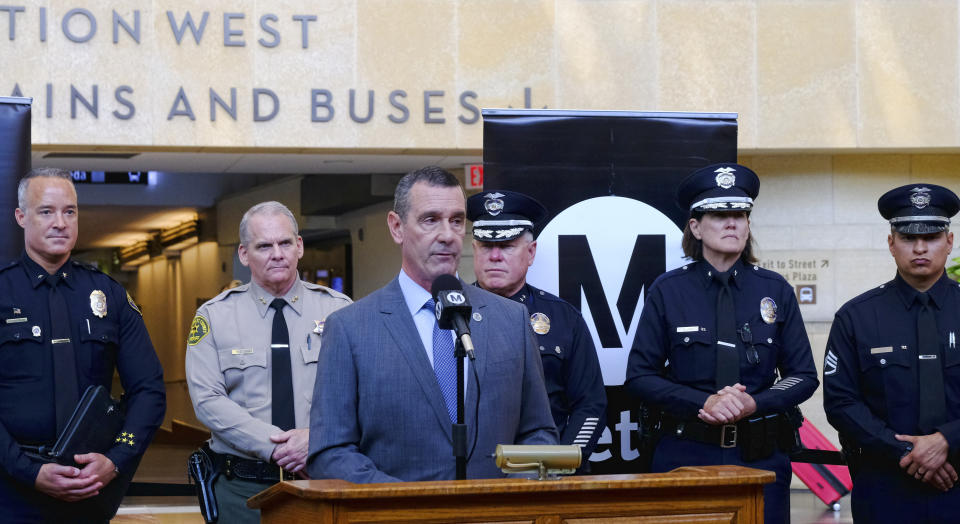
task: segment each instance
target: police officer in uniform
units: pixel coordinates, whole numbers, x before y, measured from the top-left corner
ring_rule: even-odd
[[[15,218],[24,231],[25,251],[21,258],[0,269],[0,459],[0,503],[4,522],[106,522],[117,509],[95,495],[110,492],[116,505],[157,427],[162,423],[166,403],[162,369],[136,305],[118,282],[94,268],[71,258],[78,232],[77,196],[70,173],[59,169],[35,169],[20,181]],[[118,372],[128,407],[124,426],[113,447],[101,454],[93,452],[73,457],[79,468],[34,460],[23,452],[29,447],[52,446],[88,386],[101,385],[110,390],[115,368]]]
[[[297,263],[304,253],[295,218],[286,206],[274,201],[257,204],[246,212],[239,225],[239,260],[251,270],[251,282],[223,292],[200,307],[192,323],[186,350],[186,377],[197,418],[211,430],[210,451],[219,474],[214,486],[221,523],[259,522],[259,512],[246,508],[246,499],[280,480],[280,469],[303,478],[309,439],[309,416],[317,362],[322,343],[325,317],[352,302],[346,295],[299,279]]]
[[[625,386],[628,392],[649,405],[661,409],[661,437],[654,452],[652,470],[661,473],[681,466],[735,464],[774,471],[777,481],[764,487],[764,514],[766,523],[789,522],[789,486],[792,474],[786,453],[792,446],[796,421],[784,414],[811,396],[819,384],[810,346],[792,287],[778,274],[758,267],[753,255],[749,215],[759,190],[759,179],[753,171],[735,163],[723,163],[700,168],[681,182],[678,192],[679,204],[691,213],[683,235],[683,253],[694,261],[658,277],[648,292],[634,343],[628,358]]]
[[[960,350],[957,339],[960,334],[960,286],[945,275],[944,267],[954,244],[949,219],[960,210],[960,200],[951,190],[937,185],[918,183],[895,188],[881,196],[877,204],[881,215],[891,223],[888,246],[898,268],[894,279],[850,300],[837,312],[829,336],[824,366],[824,406],[829,422],[838,430],[853,478],[852,509],[855,522],[956,522],[960,513],[960,492],[956,487],[960,436]]]
[[[576,444],[582,448],[582,464],[580,472],[589,472],[588,460],[606,423],[606,398],[601,370],[592,337],[579,311],[567,302],[527,283],[526,275],[537,251],[532,229],[547,215],[547,211],[537,200],[520,193],[502,190],[475,194],[467,200],[467,214],[473,225],[474,270],[479,287],[526,305],[539,347],[552,414],[563,444]]]

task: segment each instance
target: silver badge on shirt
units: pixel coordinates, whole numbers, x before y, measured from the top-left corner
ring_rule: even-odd
[[[107,304],[106,297],[103,291],[99,290],[93,290],[90,295],[90,304],[93,314],[100,318],[104,318],[107,313]]]

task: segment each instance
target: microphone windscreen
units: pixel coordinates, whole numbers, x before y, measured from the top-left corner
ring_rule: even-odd
[[[448,274],[444,274],[437,277],[433,282],[431,288],[431,294],[435,301],[436,300],[440,292],[451,290],[462,290],[463,288],[459,279],[453,275]]]

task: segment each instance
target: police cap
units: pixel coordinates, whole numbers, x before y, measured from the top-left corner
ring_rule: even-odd
[[[892,189],[878,199],[878,210],[897,232],[908,234],[924,234],[941,232],[949,228],[950,220],[960,209],[960,200],[954,192],[944,187],[931,184],[910,184]]]
[[[759,178],[751,169],[735,163],[718,163],[701,168],[688,175],[680,184],[678,191],[678,201],[680,206],[691,211],[705,212],[751,210],[753,206],[753,200],[759,193]]]
[[[543,205],[532,197],[516,192],[504,190],[483,192],[469,197],[467,201],[467,218],[473,222],[473,236],[477,241],[491,242],[508,241],[518,237],[526,230],[532,231],[538,223],[546,217],[547,211]]]

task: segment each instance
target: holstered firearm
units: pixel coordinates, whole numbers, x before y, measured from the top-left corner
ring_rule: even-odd
[[[661,437],[661,410],[646,404],[640,404],[639,408],[639,420],[641,432],[637,451],[639,455],[636,461],[638,468],[638,472],[644,473],[651,472],[654,453]]]
[[[190,455],[188,459],[188,472],[196,487],[199,506],[206,523],[211,524],[218,522],[218,508],[213,485],[219,473],[209,452],[209,445],[206,443]]]

